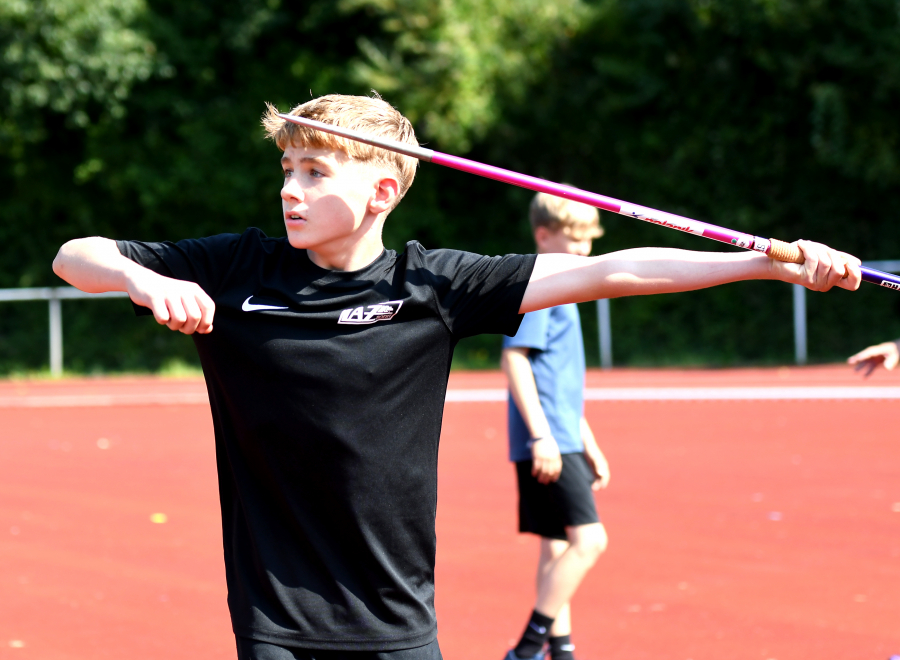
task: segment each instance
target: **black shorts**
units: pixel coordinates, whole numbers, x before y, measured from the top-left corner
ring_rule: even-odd
[[[561,455],[563,467],[558,481],[543,485],[531,474],[532,460],[516,462],[519,493],[519,531],[533,533],[549,539],[567,539],[566,527],[590,524],[599,522],[591,486],[594,480],[593,472],[582,452]]]
[[[349,651],[308,649],[287,647],[255,640],[240,636],[236,636],[237,654],[238,660],[443,660],[437,639],[430,643],[420,647],[390,651]]]

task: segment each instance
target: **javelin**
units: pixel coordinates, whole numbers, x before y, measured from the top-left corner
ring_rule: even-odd
[[[550,194],[586,204],[597,208],[743,248],[763,253],[773,259],[784,262],[802,264],[805,260],[798,246],[773,238],[769,239],[759,237],[623,201],[523,174],[424,148],[293,115],[279,114],[282,119],[317,130],[385,149],[421,160],[507,183],[531,190]],[[894,290],[900,290],[900,276],[861,266],[862,280]]]

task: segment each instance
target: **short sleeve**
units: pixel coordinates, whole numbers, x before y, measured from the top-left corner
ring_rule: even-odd
[[[117,247],[122,255],[155,272],[165,276],[197,283],[211,296],[215,294],[232,263],[232,258],[241,236],[237,234],[222,234],[204,238],[183,240],[176,243],[167,242],[116,241]]]
[[[551,313],[551,309],[547,308],[525,314],[517,332],[513,337],[503,337],[503,348],[527,348],[543,351],[547,350],[548,344],[548,336]]]
[[[535,263],[536,255],[510,255],[491,257],[455,250],[425,250],[415,242],[408,244],[408,254],[412,251],[431,281],[437,305],[445,322],[453,334],[460,338],[473,335],[490,333],[512,335],[516,333],[522,318],[519,309]]]

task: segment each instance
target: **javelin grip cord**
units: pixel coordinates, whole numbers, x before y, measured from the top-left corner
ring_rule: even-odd
[[[775,239],[770,239],[770,248],[766,254],[771,258],[780,261],[790,263],[802,264],[805,260],[800,249],[796,245]]]
[[[726,228],[630,203],[572,187],[436,151],[289,114],[278,114],[284,120],[303,126],[385,149],[421,160],[500,181],[538,192],[543,192],[586,204],[597,208],[743,248],[763,253],[773,259],[784,262],[801,264],[805,261],[798,246],[775,239],[768,239],[739,232]],[[900,291],[900,276],[861,266],[862,280],[873,284]]]

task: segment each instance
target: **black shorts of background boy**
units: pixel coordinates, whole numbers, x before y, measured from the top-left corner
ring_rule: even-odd
[[[532,617],[514,650],[509,651],[509,660],[539,656],[547,633],[551,660],[569,660],[573,657],[570,600],[607,544],[607,533],[597,516],[592,489],[606,488],[610,479],[609,466],[583,413],[585,363],[583,342],[577,306],[573,304],[527,313],[515,337],[504,339],[502,363],[510,388],[509,419],[510,460],[515,461],[519,491],[519,530],[541,536],[537,575],[537,595]],[[530,203],[529,218],[538,254],[570,254],[586,256],[591,252],[592,240],[602,235],[598,211],[593,207],[539,192]]]
[[[599,298],[696,289],[744,279],[778,279],[818,290],[859,287],[858,261],[817,244],[799,243],[808,260],[800,265],[773,262],[763,255],[639,249],[593,258],[565,255],[486,257],[450,250],[429,251],[412,241],[400,255],[382,246],[382,224],[412,183],[416,160],[285,123],[271,106],[263,123],[281,150],[284,181],[279,194],[287,237],[269,238],[256,229],[169,244],[92,238],[75,239],[62,246],[53,266],[57,275],[86,292],[125,291],[160,324],[193,336],[206,377],[216,438],[228,602],[235,634],[244,640],[242,657],[272,657],[272,647],[297,656],[312,650],[392,652],[432,659],[437,654],[434,604],[436,465],[442,410],[453,349],[460,338],[479,333],[515,334],[522,313],[565,303]],[[292,113],[416,144],[410,122],[381,99],[332,95],[293,108]]]

